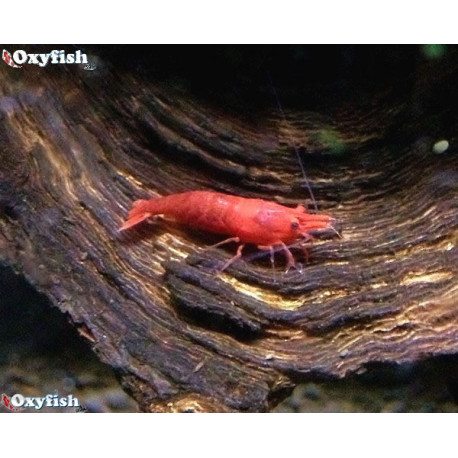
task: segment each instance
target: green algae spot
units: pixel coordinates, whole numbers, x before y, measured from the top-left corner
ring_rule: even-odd
[[[332,129],[321,129],[318,134],[318,140],[321,145],[328,149],[331,154],[342,154],[346,150],[346,146],[342,139],[339,136],[338,132]]]
[[[446,52],[446,46],[441,44],[424,44],[426,45],[422,45],[422,52],[425,57],[429,59],[438,59],[444,56]]]

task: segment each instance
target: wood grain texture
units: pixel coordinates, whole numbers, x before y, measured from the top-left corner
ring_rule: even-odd
[[[361,101],[343,100],[320,111],[286,110],[286,123],[274,108],[237,112],[181,89],[102,64],[92,73],[76,67],[18,70],[0,66],[0,261],[15,268],[69,317],[82,335],[89,339],[100,358],[116,370],[124,386],[147,411],[267,411],[299,381],[316,377],[343,377],[376,362],[404,363],[458,351],[458,158],[456,150],[458,119],[449,83],[458,77],[454,55],[440,71],[425,63],[410,93],[375,93]],[[312,247],[310,260],[301,270],[283,274],[284,259],[278,254],[273,272],[268,257],[257,257],[255,250],[220,274],[216,268],[234,254],[233,247],[208,249],[221,238],[188,230],[165,221],[152,222],[127,233],[117,233],[133,200],[199,188],[273,200],[283,204],[310,203],[292,147],[299,145],[320,210],[342,221],[343,239],[321,240]],[[445,135],[451,146],[444,154],[433,154],[432,146]]]

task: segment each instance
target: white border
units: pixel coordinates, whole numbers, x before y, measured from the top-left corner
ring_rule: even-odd
[[[236,0],[215,2],[198,0],[153,2],[134,0],[127,2],[98,2],[83,0],[70,4],[62,4],[46,0],[38,2],[21,2],[3,7],[0,43],[48,44],[57,43],[67,44],[140,43],[390,43],[453,43],[457,41],[456,24],[453,2],[438,0],[431,2],[414,2],[398,0],[370,1],[341,0],[263,1]]]

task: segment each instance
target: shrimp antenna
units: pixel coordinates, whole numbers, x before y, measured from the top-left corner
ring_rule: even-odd
[[[332,229],[332,230],[338,237],[342,239],[343,238],[341,234],[331,225],[329,225],[329,228]]]
[[[303,177],[311,198],[312,198],[315,211],[318,212],[317,204],[313,192],[306,174],[304,166],[300,156],[299,150],[297,146],[294,137],[293,139],[293,145],[296,156],[299,163],[300,167]],[[270,85],[273,93],[275,97],[278,108],[281,115],[286,124],[289,124],[284,111],[281,104],[270,73],[269,70],[267,73]]]

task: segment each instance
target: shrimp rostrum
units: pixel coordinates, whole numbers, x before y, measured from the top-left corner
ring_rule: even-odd
[[[135,201],[126,221],[120,229],[125,230],[134,226],[154,215],[162,215],[188,227],[230,237],[214,246],[232,242],[240,243],[236,255],[227,262],[221,270],[225,269],[233,262],[241,257],[243,248],[247,244],[255,244],[260,250],[270,250],[272,260],[274,251],[279,248],[284,252],[287,262],[287,271],[295,265],[295,259],[287,245],[301,240],[306,241],[312,241],[314,233],[324,231],[337,233],[333,225],[335,220],[328,215],[310,214],[302,205],[292,208],[262,199],[245,198],[238,196],[208,191],[191,191],[148,200],[139,200]]]

